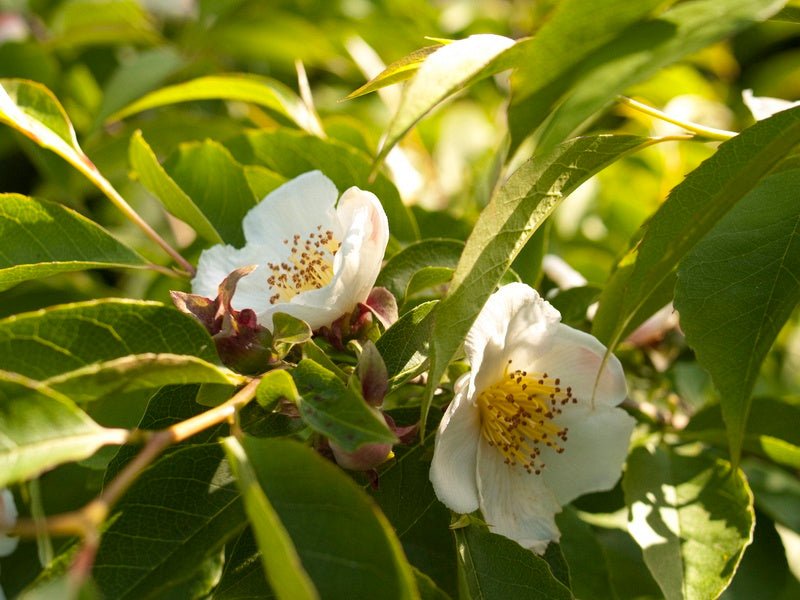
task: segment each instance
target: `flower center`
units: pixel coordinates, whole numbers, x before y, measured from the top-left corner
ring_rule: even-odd
[[[577,403],[577,398],[573,397],[571,387],[562,387],[560,379],[551,377],[546,373],[529,373],[523,370],[510,371],[510,360],[503,378],[480,393],[477,400],[482,422],[482,434],[491,446],[497,449],[505,458],[505,463],[511,466],[520,465],[529,473],[540,474],[545,465],[540,459],[542,446],[550,447],[558,453],[564,452],[563,443],[567,441],[568,428],[559,428],[552,420],[562,412],[562,407],[570,403]]]
[[[271,273],[266,280],[275,293],[269,298],[270,303],[287,302],[299,293],[321,288],[330,283],[333,277],[333,259],[341,244],[335,238],[332,230],[323,231],[320,225],[305,237],[297,233],[290,239],[284,239],[282,243],[290,249],[287,257],[280,263],[266,263]]]

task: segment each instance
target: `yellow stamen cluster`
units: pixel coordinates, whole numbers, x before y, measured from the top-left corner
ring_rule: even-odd
[[[280,263],[266,263],[271,272],[267,280],[268,283],[275,292],[269,299],[270,303],[286,302],[301,292],[321,288],[330,283],[333,277],[333,257],[341,245],[335,238],[332,230],[322,231],[321,225],[305,237],[297,233],[290,239],[284,239],[283,243],[288,247],[289,253],[285,260]]]
[[[578,402],[569,386],[563,387],[560,379],[551,377],[546,373],[538,374],[520,370],[510,371],[510,360],[503,378],[480,393],[477,399],[482,425],[482,434],[491,446],[497,449],[505,458],[505,463],[511,466],[521,465],[528,473],[540,474],[545,467],[540,458],[542,446],[546,446],[562,454],[565,449],[563,444],[567,441],[568,427],[560,428],[553,423],[553,419],[562,412],[565,405]]]

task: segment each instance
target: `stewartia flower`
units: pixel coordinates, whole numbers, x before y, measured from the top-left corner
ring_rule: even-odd
[[[592,336],[560,323],[560,313],[525,284],[508,284],[490,297],[467,336],[465,347],[471,370],[455,383],[455,396],[438,429],[430,477],[439,500],[457,513],[471,513],[479,508],[491,531],[505,536],[538,553],[543,553],[548,543],[560,539],[554,518],[562,506],[584,493],[612,488],[619,478],[635,420],[616,406],[626,397],[626,384],[620,362],[612,355],[600,375],[593,399],[593,390],[606,348]]]
[[[194,294],[214,298],[221,281],[238,268],[255,265],[259,267],[238,282],[231,304],[235,310],[252,309],[257,315],[259,324],[272,331],[272,314],[282,312],[303,320],[316,330],[351,312],[357,304],[366,300],[378,275],[389,236],[387,218],[377,196],[353,186],[343,193],[337,204],[338,192],[334,184],[318,170],[294,178],[269,194],[245,216],[242,224],[246,245],[239,250],[229,245],[218,245],[202,252],[192,286]]]

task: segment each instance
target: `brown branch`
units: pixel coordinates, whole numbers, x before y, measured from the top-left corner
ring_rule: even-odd
[[[209,410],[150,435],[142,449],[105,488],[100,495],[80,509],[51,516],[43,520],[20,519],[10,531],[10,535],[34,537],[43,531],[55,536],[66,536],[75,535],[91,540],[97,536],[99,527],[108,516],[112,508],[147,467],[168,447],[229,419],[241,408],[254,398],[260,378],[255,378],[224,403]],[[146,434],[150,432],[133,432],[131,437]]]

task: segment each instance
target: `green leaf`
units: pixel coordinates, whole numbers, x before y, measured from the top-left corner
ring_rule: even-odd
[[[406,291],[406,296],[412,296],[427,289],[446,284],[452,279],[454,268],[446,267],[425,267],[412,276]]]
[[[148,15],[138,3],[131,0],[73,0],[59,5],[52,18],[50,43],[56,48],[71,48],[90,45],[153,44],[159,42],[159,35]]]
[[[386,519],[364,493],[340,470],[307,447],[288,440],[269,440],[245,437],[242,444],[256,473],[258,481],[292,539],[305,569],[323,598],[370,598],[378,594],[385,599],[417,597],[414,575],[403,554],[399,542]]]
[[[264,167],[253,165],[247,165],[244,168],[249,185],[254,195],[258,199],[263,199],[270,193],[286,182],[286,178]]]
[[[51,202],[29,198],[15,194],[0,194],[0,290],[6,289],[22,281],[41,278],[58,273],[95,268],[122,267],[145,267],[146,261],[132,250],[118,241],[101,227],[72,210]]]
[[[353,99],[367,94],[387,86],[406,80],[414,75],[430,54],[441,48],[441,45],[434,45],[421,48],[393,62],[389,65],[380,73],[365,84],[349,94],[345,99]]]
[[[320,133],[319,123],[302,101],[291,89],[275,79],[249,74],[226,74],[201,77],[190,81],[160,89],[147,95],[112,115],[110,121],[119,120],[146,110],[183,102],[214,99],[247,102],[266,108],[270,113],[315,135]]]
[[[305,343],[311,339],[312,335],[311,329],[307,323],[286,313],[277,312],[273,316],[273,328],[272,335],[274,347],[279,356],[284,357],[294,345]]]
[[[235,160],[224,146],[212,140],[201,142],[182,144],[176,154],[170,157],[164,166],[168,174],[194,203],[210,224],[214,224],[216,230],[224,241],[237,247],[243,246],[245,242],[242,227],[242,220],[247,213],[256,203],[256,199],[251,190],[242,166]]]
[[[346,386],[338,376],[311,359],[303,359],[291,373],[301,397],[298,401],[298,407],[303,420],[316,431],[328,437],[348,453],[367,443],[395,443],[397,439],[374,410],[358,395]]]
[[[465,244],[459,240],[439,239],[425,239],[425,240],[411,244],[390,258],[385,264],[378,277],[375,285],[387,288],[396,298],[399,306],[403,305],[408,286],[415,273],[426,267],[440,267],[455,268],[463,250]]]
[[[660,0],[648,0],[633,2],[626,0],[563,0],[554,5],[552,13],[532,38],[518,43],[519,49],[514,61],[515,70],[512,75],[512,101],[509,110],[509,127],[512,138],[512,149],[516,149],[528,134],[540,126],[554,109],[558,99],[579,81],[580,66],[588,62],[602,46],[613,40],[628,26],[634,24],[668,4]],[[564,40],[570,40],[569,52],[564,51]]]
[[[167,173],[161,165],[150,147],[144,139],[140,131],[136,131],[131,137],[129,148],[129,158],[132,169],[144,187],[154,195],[164,206],[171,213],[191,226],[201,237],[214,244],[223,243],[223,239],[212,223],[193,201]]]
[[[461,345],[474,320],[512,262],[527,241],[561,201],[592,175],[626,154],[653,144],[654,140],[631,136],[615,136],[601,135],[570,140],[544,156],[537,155],[520,167],[495,194],[478,219],[465,247],[448,292],[436,309],[432,340],[432,364],[429,377],[428,398],[422,410],[422,421],[424,425],[432,395],[453,356]]]
[[[203,383],[220,384],[239,384],[244,382],[245,378],[234,373],[225,368],[214,365],[194,356],[159,353],[147,353],[127,356],[99,363],[92,364],[45,379],[42,383],[60,392],[80,404],[89,402],[104,396],[110,396],[134,390],[160,387],[169,384]]]
[[[782,398],[756,397],[752,401],[743,442],[743,449],[791,468],[800,469],[800,432],[795,424],[800,421],[800,398]],[[727,438],[723,424],[720,404],[713,404],[704,408],[693,416],[683,433],[686,437],[717,443],[722,446],[727,445]]]
[[[271,504],[259,485],[255,474],[243,447],[235,437],[229,437],[221,441],[243,499],[246,511],[260,550],[261,561],[269,583],[277,598],[284,600],[298,600],[319,598],[316,589],[304,569],[290,537]]]
[[[256,390],[256,401],[266,410],[272,410],[282,398],[293,402],[297,402],[299,394],[291,376],[286,370],[277,369],[264,374]]]
[[[622,483],[629,512],[629,530],[643,550],[645,562],[668,600],[687,598],[715,598],[727,587],[735,572],[745,548],[751,541],[754,519],[752,495],[740,470],[732,468],[729,462],[709,456],[699,445],[673,448],[662,445],[636,447],[629,456]]]
[[[592,333],[608,346],[610,351],[648,315],[642,309],[655,295],[662,304],[664,290],[677,265],[735,204],[752,189],[800,142],[800,108],[782,112],[753,126],[719,147],[716,153],[688,175],[684,181],[673,189],[668,199],[649,221],[641,241],[637,246],[635,259],[632,255],[623,260],[623,266],[609,280],[607,287],[617,289],[622,302],[608,302],[603,293]]]
[[[13,316],[0,321],[0,355],[5,369],[15,371],[33,379],[41,380],[98,363],[132,355],[148,353],[165,353],[194,356],[209,362],[217,360],[214,344],[207,332],[198,322],[174,309],[155,302],[114,299],[69,304]]]
[[[775,174],[765,179],[733,207],[681,262],[675,294],[675,306],[681,316],[681,327],[700,364],[709,372],[721,396],[720,402],[729,437],[732,456],[738,457],[746,430],[752,391],[762,363],[778,334],[800,301],[800,208],[797,201],[797,189],[800,184],[800,170],[793,169]]]
[[[127,431],[119,429],[108,429],[100,426],[65,396],[49,388],[15,373],[0,370],[0,421],[2,428],[0,439],[0,489],[10,484],[31,478],[64,462],[81,460],[90,456],[104,445],[126,443]]]
[[[12,127],[32,140],[39,146],[51,150],[83,172],[96,169],[80,148],[73,128],[65,111],[51,91],[39,83],[18,79],[0,79],[0,121]]]
[[[393,526],[410,562],[435,581],[437,586],[455,597],[457,593],[457,570],[455,548],[452,534],[449,528],[450,512],[436,497],[429,476],[432,444],[404,448],[396,447],[396,458],[380,468],[378,489],[372,489],[370,485],[364,487],[378,503],[383,513]]]
[[[747,459],[742,466],[755,497],[755,502],[758,509],[771,517],[774,521],[800,533],[800,482],[795,475],[789,473],[784,470],[755,459]]]
[[[111,114],[120,109],[135,99],[152,90],[184,66],[187,61],[175,50],[168,46],[164,46],[145,51],[122,63],[110,77],[104,86],[102,102],[97,112],[93,129],[98,128]]]
[[[731,0],[721,3],[716,0],[695,0],[684,2],[649,21],[634,23],[603,47],[592,52],[586,61],[578,67],[571,87],[556,98],[551,98],[545,113],[548,119],[539,137],[538,147],[547,149],[586,128],[602,109],[614,101],[617,95],[661,69],[687,55],[728,37],[749,26],[768,18],[783,6],[785,0]],[[520,141],[531,129],[523,126],[522,131],[512,125],[512,130],[517,129],[516,139]]]
[[[427,359],[431,332],[434,324],[434,315],[433,310],[438,301],[430,301],[422,304],[407,312],[380,337],[376,344],[377,349],[383,358],[390,378],[401,378],[419,368]]]
[[[417,568],[412,566],[412,570],[414,575],[419,594],[420,600],[450,600],[451,597],[438,587],[434,581],[428,576]]]
[[[228,540],[236,536],[245,527],[246,519],[238,490],[218,444],[195,444],[176,449],[144,470],[113,511],[107,530],[103,533],[93,569],[93,575],[105,598],[134,599],[171,597],[173,591],[184,589],[204,568],[205,562],[217,556]],[[208,581],[203,592],[195,591],[195,597],[204,595],[215,582]]]
[[[436,49],[427,57],[405,89],[398,111],[387,129],[385,139],[376,159],[376,164],[380,163],[403,136],[424,116],[443,100],[457,91],[493,74],[510,67],[508,56],[509,49],[514,48],[515,41],[502,36],[490,34],[479,34],[447,44]]]
[[[565,507],[563,511],[555,517],[561,535],[559,545],[569,566],[571,588],[576,598],[614,598],[610,577],[610,568],[603,549],[589,525],[580,519],[573,507]]]
[[[404,205],[396,188],[387,177],[379,172],[372,182],[370,176],[372,161],[370,157],[356,148],[335,140],[324,140],[298,132],[282,129],[274,131],[251,131],[226,143],[235,157],[244,164],[264,166],[285,177],[292,178],[317,168],[333,181],[341,193],[353,185],[372,192],[380,199],[387,214],[391,234],[399,240],[410,242],[419,239],[419,231],[410,210]]]
[[[258,547],[251,528],[246,528],[227,548],[223,573],[211,596],[212,600],[271,600],[276,597],[266,583],[266,577],[261,564]]]
[[[571,600],[573,597],[569,589],[556,579],[546,561],[508,538],[491,533],[483,527],[471,525],[454,530],[460,575],[469,597],[478,599],[501,598],[524,598],[532,600],[553,600],[558,599]]]

